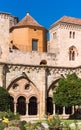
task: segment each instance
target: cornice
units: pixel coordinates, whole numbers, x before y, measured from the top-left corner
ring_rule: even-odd
[[[14,66],[15,67],[24,67],[24,68],[28,67],[33,68],[31,67],[39,68],[43,68],[47,69],[45,68],[54,69],[52,68],[57,69],[72,69],[72,70],[81,68],[81,64],[80,66],[71,67],[73,66],[69,67],[71,66],[68,67],[64,66],[55,66],[41,65],[28,65],[20,64],[16,64],[10,63],[0,62],[0,66],[2,66],[6,65],[10,67]]]
[[[49,31],[54,28],[60,28],[65,29],[63,28],[68,29],[77,30],[81,30],[81,25],[77,24],[75,24],[64,22],[59,22],[61,21],[58,22],[54,24],[50,27]]]

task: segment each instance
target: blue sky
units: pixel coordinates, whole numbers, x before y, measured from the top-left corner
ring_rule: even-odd
[[[10,13],[15,16],[19,16],[18,17],[20,20],[25,16],[27,12],[29,12],[31,16],[35,18],[39,23],[48,29],[49,29],[50,25],[51,25],[57,20],[63,16],[65,15],[74,17],[79,18],[81,18],[81,0],[0,0],[0,11],[2,12],[6,12]]]

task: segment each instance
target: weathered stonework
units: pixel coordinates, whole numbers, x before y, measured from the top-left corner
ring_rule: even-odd
[[[20,26],[23,23],[21,22],[16,25],[15,25],[17,22],[17,18],[10,15],[11,14],[4,13],[0,13],[0,38],[1,36],[0,45],[0,86],[6,88],[10,94],[13,100],[13,111],[15,114],[18,112],[22,115],[20,120],[26,120],[37,119],[42,117],[50,111],[52,113],[50,114],[55,114],[56,110],[55,105],[52,101],[54,89],[58,86],[58,82],[61,77],[65,78],[68,73],[75,73],[81,78],[81,48],[80,43],[81,45],[81,26],[77,24],[72,24],[65,22],[57,22],[51,27],[49,31],[50,35],[50,41],[49,39],[47,49],[48,50],[46,53],[46,37],[43,31],[47,31],[45,29],[35,21],[31,21],[31,25],[28,25],[28,21],[24,27]],[[32,46],[31,38],[38,38],[40,41],[39,47],[38,45],[39,50],[37,51],[33,51],[31,50]],[[26,25],[27,29],[26,34],[24,31],[24,35],[28,34],[27,35],[28,42],[24,40],[22,38],[20,39],[23,43],[19,41],[18,37],[21,36],[18,34],[21,34],[18,28],[21,28],[21,30],[25,29]],[[73,61],[69,59],[69,54],[70,48],[75,50],[75,57],[73,57]],[[70,38],[70,32],[74,32],[75,36],[74,38]],[[63,112],[62,116],[67,117],[68,115]],[[30,49],[25,48],[26,44],[26,42],[29,48]],[[17,37],[13,32],[13,28],[15,33],[16,30]],[[39,29],[39,33],[35,32],[38,31],[35,29]],[[20,48],[20,44],[22,45],[24,49],[23,50],[21,46]],[[9,29],[11,26],[11,30],[9,34]],[[26,19],[31,18],[29,15]],[[14,39],[17,43],[15,44],[14,43]],[[42,33],[40,36],[41,30],[42,28]],[[16,44],[17,44],[19,45],[17,47]],[[33,32],[32,28],[34,28]],[[15,36],[15,39],[14,38],[13,36]],[[31,37],[28,36],[30,35]],[[25,47],[24,45],[25,42]],[[12,45],[13,42],[13,46]]]

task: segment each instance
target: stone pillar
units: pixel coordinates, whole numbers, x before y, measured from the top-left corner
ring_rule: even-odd
[[[0,65],[0,87],[4,87],[5,78],[3,77],[5,77],[3,71],[4,65]]]
[[[28,102],[26,102],[26,114],[28,117]]]
[[[14,114],[18,113],[17,112],[17,102],[14,102]]]
[[[53,105],[53,115],[55,115],[55,102]]]
[[[46,101],[47,103],[47,74],[45,68],[40,68],[42,69],[38,72],[43,76],[40,76],[40,80],[38,82],[40,83],[41,81],[40,88],[40,96],[39,94],[40,98],[40,117],[43,117],[47,112],[46,105],[47,105]]]
[[[40,115],[40,102],[37,102],[37,115]]]
[[[72,106],[72,114],[74,114],[74,106]]]
[[[63,107],[63,115],[65,115],[65,107]]]

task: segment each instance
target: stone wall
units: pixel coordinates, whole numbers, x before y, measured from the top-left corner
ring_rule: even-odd
[[[46,109],[46,101],[47,97],[52,97],[53,95],[53,91],[56,86],[57,86],[58,82],[58,80],[62,77],[64,77],[65,78],[68,73],[73,73],[75,72],[81,79],[81,67],[74,68],[72,67],[60,67],[44,66],[28,65],[24,65],[10,64],[6,64],[5,67],[2,65],[1,66],[1,77],[3,76],[4,79],[2,80],[3,82],[5,78],[6,88],[9,92],[12,97],[14,98],[15,102],[17,102],[18,97],[22,96],[26,97],[26,102],[28,103],[31,96],[36,96],[37,98],[37,102],[39,105],[39,109],[38,115],[33,118],[36,118],[43,117],[45,115]],[[24,85],[26,81],[26,80],[30,82],[31,89],[27,90],[26,91]],[[18,83],[19,84],[19,88],[18,89],[14,89],[13,86],[14,83]],[[3,75],[3,66],[4,68],[6,79]],[[28,117],[31,118],[31,117],[32,116]],[[24,120],[24,117],[23,118]]]
[[[75,67],[80,65],[81,61],[81,50],[80,52],[81,48],[80,44],[81,42],[81,36],[80,38],[81,32],[81,27],[78,25],[74,25],[65,23],[61,23],[61,24],[56,25],[51,29],[50,29],[49,33],[50,31],[50,52],[55,53],[56,53],[57,59],[57,66],[67,66],[71,67],[69,66],[73,67],[71,66]],[[69,49],[72,45],[73,46],[75,47],[77,51],[76,56],[74,61],[69,60]],[[75,37],[70,38],[70,32],[75,33]]]
[[[29,52],[25,52],[14,50],[13,49],[11,53],[9,53],[8,58],[9,59],[5,62],[9,63],[18,64],[33,65],[40,65],[41,61],[45,60],[46,61],[48,66],[56,66],[56,55],[53,53],[46,53],[42,52],[44,53],[40,52],[33,51]]]
[[[10,27],[14,25],[16,22],[17,24],[17,18],[12,16],[8,13],[4,13],[0,12],[0,62],[6,62],[6,61],[8,57],[9,51],[9,47],[10,39],[9,36],[10,38],[9,34],[10,36],[9,31]]]

